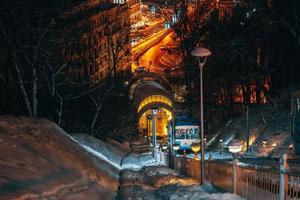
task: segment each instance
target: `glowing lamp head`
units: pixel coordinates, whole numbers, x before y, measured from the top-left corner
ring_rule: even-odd
[[[267,141],[264,139],[262,142],[263,145],[267,145]]]
[[[231,153],[236,154],[242,151],[242,144],[241,140],[236,139],[232,140],[228,145],[228,148]]]
[[[152,107],[151,110],[152,110],[152,114],[155,115],[157,114],[159,108],[157,107]]]
[[[200,67],[203,67],[206,61],[206,58],[211,55],[211,54],[210,50],[206,49],[207,48],[203,48],[199,47],[201,48],[195,48],[191,53],[191,55],[199,59],[198,60],[198,61],[200,65]]]
[[[180,145],[176,143],[174,144],[173,145],[173,150],[178,151],[180,146],[178,146]]]
[[[198,142],[193,142],[191,145],[191,150],[195,153],[199,152],[201,148],[200,143]]]
[[[199,47],[201,48],[195,48],[191,53],[192,56],[199,57],[207,57],[211,55],[211,54],[210,50],[206,49],[207,48],[203,48]]]

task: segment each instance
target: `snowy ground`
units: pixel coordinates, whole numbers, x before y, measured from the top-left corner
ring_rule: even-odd
[[[211,159],[215,160],[224,159],[231,159],[233,158],[232,153],[228,152],[214,151],[206,151],[205,154],[205,160]],[[187,157],[190,158],[194,158],[195,155],[193,154],[188,154]],[[201,158],[201,153],[200,152],[197,156],[199,157],[197,158]]]
[[[290,133],[290,127],[291,123],[290,119],[290,100],[291,90],[286,90],[281,92],[281,96],[273,99],[273,104],[268,103],[263,105],[255,106],[250,107],[249,116],[250,138],[250,152],[249,156],[267,156],[278,157],[284,153],[290,154],[289,157],[293,157],[293,152],[289,151],[289,145],[293,144],[293,139]],[[245,141],[247,128],[246,125],[246,116],[243,115],[238,118],[229,120],[226,125],[216,132],[215,136],[207,143],[207,150],[214,151],[226,150],[226,146],[234,137]],[[262,143],[266,140],[266,144]],[[244,151],[246,146],[244,144]]]
[[[152,155],[147,153],[141,154],[132,153],[126,148],[120,148],[113,146],[112,144],[106,143],[91,136],[84,134],[76,134],[69,137],[77,142],[87,151],[98,158],[110,164],[114,167],[119,170],[126,169],[139,170],[143,167],[153,165],[155,166],[160,165],[152,156]]]
[[[205,185],[200,187],[198,182],[194,179],[182,177],[177,174],[173,171],[165,167],[155,167],[151,166],[149,167],[145,167],[138,171],[126,170],[122,171],[120,176],[120,188],[118,196],[119,199],[130,199],[161,200],[165,199],[176,200],[187,200],[185,199],[194,200],[239,200],[243,199],[238,196],[228,193],[223,193],[222,191],[218,190],[211,185]]]
[[[151,199],[155,200],[166,199],[195,199],[199,200],[203,199],[234,200],[240,200],[241,198],[235,195],[228,193],[224,193],[209,185],[205,185],[200,187],[198,181],[191,178],[183,177],[177,174],[177,173],[155,161],[151,154],[137,154],[115,148],[109,144],[91,137],[92,136],[81,135],[72,135],[73,139],[74,139],[89,152],[101,159],[106,161],[120,170],[118,199]],[[206,156],[208,160],[209,155],[214,159],[233,158],[229,153],[210,152]],[[191,157],[194,155],[187,155]]]
[[[115,199],[118,193],[117,199],[240,199],[239,197],[226,193],[225,194],[208,185],[200,187],[197,181],[190,178],[182,177],[172,170],[155,161],[150,154],[137,154],[129,152],[128,145],[118,144],[114,142],[107,143],[83,134],[69,135],[53,123],[42,119],[35,120],[23,117],[4,116],[0,116],[0,199],[73,199]],[[212,153],[212,156],[217,157],[217,153]]]

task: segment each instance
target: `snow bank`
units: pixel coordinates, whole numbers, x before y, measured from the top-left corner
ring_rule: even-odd
[[[71,136],[69,136],[87,151],[98,158],[110,164],[119,170],[126,169],[139,170],[145,166],[157,166],[161,164],[155,160],[152,155],[147,153],[143,154],[130,153],[126,147],[123,148],[119,145],[113,145],[102,141],[98,139],[88,135],[84,134],[74,134]]]
[[[118,186],[118,179],[112,176],[113,171],[103,161],[102,163],[86,152],[59,127],[55,123],[42,119],[33,119],[24,117],[4,116],[0,116],[0,193],[0,199],[66,199],[87,199],[91,200],[96,199],[100,196],[104,199],[113,199]]]
[[[119,170],[121,170],[121,162],[128,152],[129,152],[128,149],[124,149],[119,147],[116,147],[110,144],[104,142],[96,138],[86,134],[72,134],[71,138],[72,138],[77,142],[86,150],[90,153],[99,158],[109,163],[113,166]]]

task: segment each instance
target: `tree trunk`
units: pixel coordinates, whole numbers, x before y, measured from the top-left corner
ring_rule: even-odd
[[[93,120],[91,124],[91,135],[94,136],[95,128],[96,123],[99,115],[100,109],[101,111],[100,107],[97,107],[96,110],[96,112],[95,112]]]
[[[62,123],[62,119],[63,107],[63,99],[59,93],[57,93],[57,95],[59,99],[60,103],[59,108],[57,111],[58,119],[57,118],[57,123],[60,127]]]
[[[37,116],[37,106],[38,102],[37,97],[37,85],[38,79],[36,67],[33,67],[32,72],[33,79],[32,88],[32,103],[33,113],[33,117],[36,118]]]
[[[27,92],[25,88],[23,79],[21,73],[21,71],[17,63],[15,54],[14,53],[14,57],[13,55],[15,62],[15,69],[17,73],[18,84],[20,88],[21,92],[23,96],[23,98],[28,114],[29,117],[33,117],[33,115],[31,107],[29,98]]]

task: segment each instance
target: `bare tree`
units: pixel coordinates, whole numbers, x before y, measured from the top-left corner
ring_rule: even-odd
[[[42,46],[49,31],[47,27],[49,18],[47,15],[50,10],[43,10],[37,5],[31,4],[30,1],[14,2],[12,6],[10,2],[4,1],[1,7],[4,12],[4,16],[0,19],[1,29],[1,37],[7,49],[5,54],[8,60],[7,64],[14,66],[14,70],[16,73],[16,81],[23,97],[24,104],[26,108],[28,116],[33,117],[37,117],[38,113],[38,84],[39,80],[38,71],[43,59],[41,53]]]
[[[192,78],[191,76],[192,72],[193,60],[190,53],[195,46],[200,42],[203,35],[201,32],[201,25],[204,23],[206,15],[210,12],[210,4],[213,2],[210,0],[204,1],[206,2],[196,1],[191,3],[184,0],[179,0],[175,1],[172,1],[172,7],[175,14],[176,20],[177,21],[173,28],[180,40],[180,45],[181,53],[183,57],[183,62],[186,78],[186,87],[188,91],[188,97],[187,101],[190,102],[192,93]]]
[[[91,130],[91,134],[93,137],[95,130],[95,126],[97,122],[97,120],[99,116],[99,114],[103,107],[103,104],[106,99],[111,93],[114,87],[114,84],[112,84],[107,88],[105,88],[105,90],[101,92],[101,89],[97,90],[89,95],[90,99],[92,100],[94,104],[96,109],[94,114],[93,119],[90,126]]]
[[[111,68],[113,75],[116,81],[118,68],[123,67],[119,65],[128,65],[129,61],[128,59],[130,55],[130,31],[129,16],[129,12],[128,5],[124,4],[125,5],[118,5],[120,13],[114,13],[111,15],[104,15],[104,34],[107,40],[108,49],[111,63]]]

